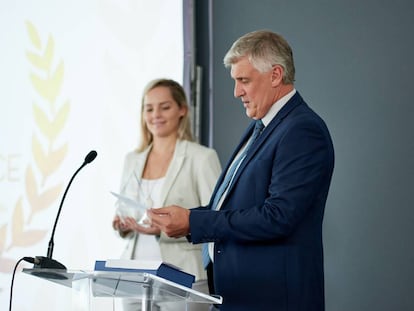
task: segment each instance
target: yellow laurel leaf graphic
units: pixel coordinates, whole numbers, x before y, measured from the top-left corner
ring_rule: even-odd
[[[19,198],[19,199],[16,204],[13,214],[12,219],[12,225],[13,223],[12,230],[12,238],[13,244],[14,246],[16,241],[23,231],[24,222],[23,215],[22,202],[22,198]]]
[[[64,64],[61,60],[55,71],[51,76],[50,79],[50,102],[53,103],[60,92],[61,87],[62,85],[64,74]]]
[[[51,70],[54,52],[54,41],[53,39],[50,35],[44,52],[43,55],[28,51],[26,53],[28,59],[32,65],[41,70],[44,71],[45,74],[49,74]]]
[[[26,53],[27,58],[33,66],[37,68],[46,72],[49,70],[50,64],[47,59],[35,53],[28,51]]]
[[[36,53],[28,51],[27,50],[26,55],[31,64],[40,70],[44,71],[45,75],[49,74],[51,69],[53,58],[54,46],[54,42],[52,37],[49,37],[46,48],[43,54],[43,55]]]
[[[30,215],[26,218],[22,195],[17,201],[14,208],[11,221],[0,227],[0,272],[11,272],[16,261],[4,257],[4,251],[16,246],[25,247],[35,244],[44,239],[47,230],[29,229],[26,226],[35,214],[48,208],[57,200],[63,187],[62,183],[56,185],[50,185],[47,181],[52,174],[59,169],[67,153],[68,143],[56,149],[55,142],[62,132],[69,115],[70,105],[68,100],[62,105],[57,105],[56,100],[60,93],[62,87],[64,75],[64,63],[61,59],[56,68],[52,68],[55,50],[55,40],[50,34],[43,50],[40,34],[30,21],[25,22],[31,45],[31,50],[26,50],[27,59],[34,69],[30,74],[30,79],[36,94],[46,102],[41,105],[34,104],[33,109],[34,118],[41,137],[41,142],[34,133],[32,139],[33,167],[28,163],[25,177],[26,197],[30,210]],[[41,107],[49,107],[51,111],[42,111]],[[5,244],[10,239],[10,245]],[[6,235],[10,232],[11,238]]]
[[[33,106],[33,112],[35,121],[41,131],[45,136],[49,136],[49,134],[52,130],[51,129],[52,127],[51,122],[45,113],[35,104]]]
[[[50,72],[51,65],[53,60],[54,50],[54,41],[52,36],[49,36],[46,46],[43,56],[43,59],[44,61],[47,65],[47,72]]]
[[[55,102],[56,98],[60,91],[63,79],[64,73],[64,64],[62,60],[52,74],[45,78],[40,77],[34,73],[30,74],[30,78],[32,83],[34,87],[41,97],[47,100],[52,104]]]
[[[32,151],[35,163],[41,172],[43,177],[43,182],[48,176],[46,172],[47,172],[48,163],[46,155],[41,144],[34,134],[32,140]]]
[[[67,121],[69,115],[70,109],[70,103],[68,99],[60,108],[57,112],[54,120],[53,121],[51,128],[51,134],[53,134],[53,136],[49,134],[50,137],[52,141],[54,141],[57,135],[60,134],[63,128]]]
[[[7,224],[3,225],[0,229],[0,254],[1,254],[5,247],[7,228]]]
[[[39,192],[37,184],[37,182],[33,173],[31,166],[29,165],[26,170],[26,179],[25,177],[26,192],[27,198],[31,206],[32,205],[33,207],[34,201],[35,203]]]
[[[32,73],[30,76],[31,81],[38,94],[43,98],[49,101],[50,102],[54,102],[50,99],[52,98],[51,93],[54,93],[51,90],[49,78],[42,78]]]
[[[40,192],[37,186],[35,178],[32,170],[30,166],[26,169],[26,195],[29,202],[32,208],[31,213],[28,219],[28,223],[30,223],[32,218],[34,214],[47,208],[51,206],[59,197],[62,190],[63,185],[61,184],[51,187],[44,191]]]
[[[28,231],[21,232],[17,235],[14,238],[14,245],[22,247],[29,246],[34,244],[42,240],[45,236],[47,232],[46,230],[26,230]]]
[[[68,148],[68,144],[66,143],[58,149],[50,151],[48,155],[48,168],[46,172],[49,174],[57,170],[61,165],[64,160],[64,159],[67,154]]]
[[[43,47],[42,46],[40,38],[36,29],[33,24],[29,21],[26,21],[26,25],[29,35],[29,37],[33,45],[39,50]]]
[[[36,75],[32,73],[30,76],[30,78],[34,87],[39,94],[39,95],[43,97],[44,99],[49,100],[50,97],[48,87],[48,79],[46,78],[41,78]]]
[[[59,148],[53,151],[49,151],[47,155],[44,153],[42,146],[34,134],[32,141],[32,150],[35,161],[38,167],[45,179],[51,175],[62,163],[67,152],[68,146],[66,144]]]
[[[61,132],[68,118],[70,107],[68,99],[63,106],[58,110],[54,119],[50,120],[44,112],[40,109],[38,105],[34,104],[33,107],[33,111],[36,124],[38,125],[43,135],[47,137],[51,142],[55,141],[57,137]]]
[[[35,204],[32,206],[35,207],[37,206],[41,208],[38,209],[34,208],[33,211],[36,212],[47,207],[51,207],[52,203],[56,202],[59,197],[60,197],[63,185],[62,182],[61,184],[54,186],[51,187],[47,190],[39,194],[39,195],[36,199]]]

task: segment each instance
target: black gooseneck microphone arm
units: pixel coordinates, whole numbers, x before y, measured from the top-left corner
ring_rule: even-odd
[[[95,159],[97,155],[97,151],[91,150],[87,155],[82,165],[79,167],[70,180],[66,188],[60,204],[53,228],[50,240],[48,246],[47,257],[40,256],[36,256],[34,260],[35,265],[33,266],[36,268],[64,269],[67,269],[64,265],[53,259],[52,258],[54,247],[54,236],[56,228],[61,211],[65,198],[69,188],[70,188],[71,184],[75,177],[82,168],[91,162]]]

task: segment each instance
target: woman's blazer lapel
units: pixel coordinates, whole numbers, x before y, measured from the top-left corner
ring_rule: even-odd
[[[130,174],[126,180],[124,180],[125,186],[132,179],[137,181],[137,186],[140,186],[140,180],[142,179],[142,175],[146,162],[148,154],[151,148],[151,146],[150,146],[140,153],[137,154],[135,158],[135,163],[132,164],[132,169],[130,169]],[[137,189],[138,193],[139,189]]]
[[[170,191],[181,169],[186,155],[187,145],[187,141],[181,140],[177,140],[177,141],[173,157],[171,161],[167,171],[165,180],[161,191],[160,198],[161,206],[165,205],[166,198]]]
[[[167,170],[163,187],[161,191],[160,198],[161,205],[164,205],[166,198],[172,187],[176,178],[179,173],[184,161],[186,153],[187,147],[187,142],[183,141],[177,140],[176,146],[172,160]],[[124,181],[124,188],[128,181],[132,178],[141,180],[149,152],[152,146],[150,146],[146,149],[135,158],[135,162],[129,176]]]

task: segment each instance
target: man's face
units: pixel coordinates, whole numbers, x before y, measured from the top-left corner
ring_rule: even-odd
[[[266,115],[270,108],[276,100],[277,96],[277,86],[273,74],[273,70],[264,73],[258,72],[249,61],[247,57],[243,57],[231,66],[231,77],[235,80],[234,92],[234,96],[241,99],[245,107],[247,116],[253,119],[261,119]]]

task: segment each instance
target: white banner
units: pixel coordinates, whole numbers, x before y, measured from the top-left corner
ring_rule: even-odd
[[[146,83],[153,78],[166,77],[182,82],[183,58],[182,15],[182,1],[161,0],[111,1],[73,0],[68,2],[47,0],[27,1],[3,1],[0,13],[0,99],[1,103],[0,124],[0,306],[9,305],[12,271],[17,261],[24,256],[45,256],[53,225],[63,193],[71,177],[83,162],[89,150],[97,150],[98,157],[77,175],[66,197],[56,231],[53,257],[71,269],[92,269],[96,259],[118,258],[124,245],[111,228],[115,198],[108,192],[118,191],[124,155],[138,145],[139,108],[142,91]],[[21,268],[31,268],[31,264],[21,263],[17,270],[13,291],[13,310],[71,310],[71,291],[62,286],[22,273]]]

